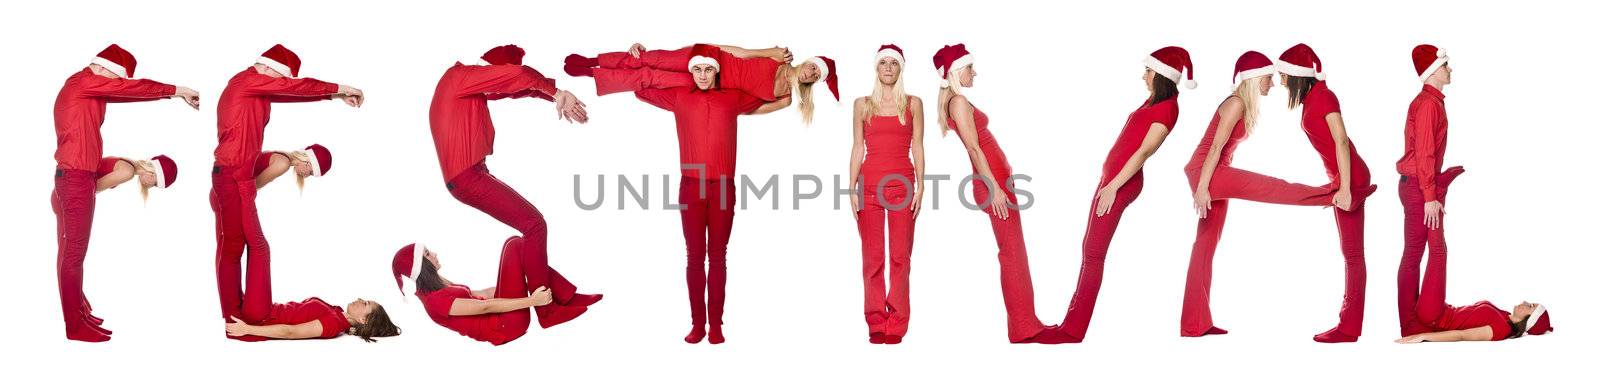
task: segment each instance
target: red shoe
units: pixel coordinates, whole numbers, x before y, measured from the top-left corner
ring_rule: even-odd
[[[874,344],[885,344],[885,334],[878,332],[873,332],[869,334],[869,343]]]
[[[541,327],[547,329],[560,324],[568,322],[580,316],[587,311],[587,307],[573,307],[554,305],[546,305],[535,309]]]
[[[576,293],[563,305],[570,307],[585,307],[590,306],[602,300],[603,298],[603,294],[586,294]]]
[[[598,61],[594,58],[589,58],[576,54],[571,54],[565,58],[565,62],[564,71],[571,76],[576,77],[593,76],[593,69],[598,66]]]
[[[107,334],[103,334],[89,327],[80,327],[79,329],[66,333],[66,338],[70,340],[85,342],[105,342],[110,340],[111,336]]]
[[[1320,343],[1350,343],[1358,341],[1359,336],[1353,336],[1342,333],[1336,327],[1323,333],[1314,336],[1313,340]]]
[[[712,325],[710,327],[709,334],[707,339],[707,343],[715,345],[724,343],[726,341],[724,336],[722,332],[721,325]]]
[[[903,337],[899,335],[884,335],[883,340],[883,344],[892,345],[901,344]]]
[[[704,325],[695,325],[691,330],[689,334],[684,337],[684,342],[691,344],[696,344],[703,340],[706,335],[706,331]]]

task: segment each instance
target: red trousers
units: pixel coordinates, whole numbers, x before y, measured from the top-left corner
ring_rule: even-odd
[[[1138,172],[1119,189],[1109,212],[1101,216],[1095,216],[1095,203],[1090,204],[1089,216],[1082,243],[1082,258],[1078,283],[1066,315],[1061,326],[1065,332],[1079,339],[1084,338],[1092,317],[1102,280],[1105,260],[1109,247],[1124,211],[1142,192],[1143,181],[1142,172]]]
[[[676,50],[652,51],[644,51],[638,59],[624,52],[604,53],[597,57],[598,67],[593,70],[596,86],[597,95],[604,95],[619,92],[628,92],[648,88],[664,88],[694,86],[693,77],[687,73],[688,62],[691,57],[690,46]]]
[[[681,179],[678,203],[683,206],[680,211],[687,252],[686,278],[692,322],[696,327],[708,324],[719,327],[722,323],[727,275],[726,258],[727,246],[731,233],[735,209],[735,185],[733,180],[704,180],[686,176]]]
[[[215,232],[217,244],[215,260],[219,298],[223,320],[233,317],[249,320],[253,316],[265,316],[265,310],[271,303],[271,288],[270,249],[259,221],[255,204],[256,190],[254,179],[238,179],[234,168],[218,166],[213,169],[210,203],[215,216]],[[247,268],[241,268],[241,258],[248,256]],[[245,311],[245,306],[258,306],[260,311]],[[249,289],[251,301],[245,301]]]
[[[1434,268],[1441,269],[1440,284],[1443,284],[1443,259],[1447,251],[1442,220],[1439,228],[1431,231],[1425,224],[1424,196],[1416,178],[1403,176],[1398,187],[1399,198],[1404,210],[1404,248],[1400,262],[1397,279],[1398,312],[1401,335],[1405,336],[1428,332],[1427,326],[1417,319],[1421,260],[1426,249],[1430,260],[1428,272],[1432,273]],[[1459,166],[1450,168],[1437,176],[1437,199],[1443,204],[1449,185],[1465,170]],[[1442,290],[1438,298],[1438,304],[1444,304]],[[1440,260],[1439,266],[1435,267],[1433,262],[1436,258]]]
[[[521,237],[512,236],[504,243],[499,264],[494,298],[521,298],[529,296],[541,286],[549,283],[544,280],[553,274],[548,265],[548,256],[542,246],[532,246],[531,240]],[[498,314],[499,332],[509,341],[518,338],[526,333],[531,323],[530,310],[522,309]],[[561,308],[547,305],[534,308],[542,320],[550,309]]]
[[[1037,335],[1044,330],[1044,326],[1036,316],[1031,275],[1023,233],[1021,211],[1015,208],[1009,208],[1009,217],[1003,220],[996,216],[985,206],[983,210],[989,217],[997,243],[1001,282],[1001,290],[1007,316],[1008,339],[1013,343],[1023,342]],[[978,182],[973,184],[974,201],[982,205],[990,200],[990,191],[985,183]],[[1013,192],[1003,190],[1013,204],[1017,202]],[[1008,178],[996,176],[1002,182]]]
[[[868,184],[862,191],[861,209],[858,213],[857,222],[862,244],[865,318],[870,332],[896,336],[905,336],[908,327],[910,312],[910,290],[909,286],[910,262],[914,237],[915,216],[911,210],[911,193],[904,184],[891,183],[882,187],[881,194],[876,184]],[[885,284],[885,234],[887,230],[888,253],[888,290]]]
[[[522,236],[521,240],[514,238],[507,241],[506,247],[513,247],[513,242],[525,249],[518,249],[519,258],[528,264],[545,264],[544,267],[524,267],[522,275],[529,287],[513,289],[523,297],[528,296],[523,290],[534,290],[541,286],[549,286],[555,304],[537,307],[535,311],[542,317],[567,304],[576,292],[577,288],[557,271],[547,266],[547,226],[542,214],[529,202],[514,190],[492,175],[484,164],[480,162],[452,178],[446,185],[452,196],[463,203],[485,213],[520,232]],[[503,248],[501,286],[505,283],[506,268]]]
[[[54,181],[54,189],[51,197],[52,209],[56,216],[58,248],[57,275],[59,292],[65,331],[68,338],[77,338],[100,335],[96,332],[99,321],[91,316],[89,303],[82,290],[84,260],[88,249],[94,212],[96,179],[93,171],[58,169]]]
[[[1335,328],[1338,332],[1351,337],[1359,337],[1362,330],[1366,280],[1366,267],[1364,257],[1364,203],[1366,196],[1370,195],[1372,186],[1370,185],[1366,191],[1353,193],[1352,209],[1348,211],[1333,209],[1340,242],[1340,248],[1345,260],[1345,289],[1337,327]]]
[[[1218,164],[1214,170],[1209,189],[1213,202],[1205,218],[1199,219],[1189,265],[1182,308],[1180,332],[1182,336],[1193,337],[1204,335],[1214,326],[1209,305],[1209,295],[1211,284],[1214,255],[1222,233],[1230,200],[1237,199],[1276,204],[1310,206],[1330,206],[1334,190],[1327,187],[1318,187],[1288,182],[1284,180]],[[1186,169],[1192,189],[1197,188],[1201,170],[1196,166]]]

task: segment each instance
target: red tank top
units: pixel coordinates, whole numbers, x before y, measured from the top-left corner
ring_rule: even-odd
[[[913,134],[913,130],[910,124],[902,123],[899,116],[884,116],[873,114],[864,123],[863,134],[866,152],[860,171],[864,187],[875,188],[881,184],[887,186],[913,184],[916,177],[914,167],[909,157]],[[908,121],[912,115],[909,104],[904,113]]]
[[[780,63],[770,58],[739,58],[717,48],[716,59],[720,67],[719,72],[720,85],[725,88],[739,90],[756,97],[765,102],[771,102],[788,95],[775,95],[775,88],[776,75]],[[716,48],[715,46],[695,47],[700,48]]]
[[[1492,341],[1504,340],[1510,333],[1509,313],[1498,308],[1488,301],[1481,301],[1470,305],[1446,308],[1440,317],[1428,326],[1435,331],[1446,331],[1471,329],[1484,326],[1489,326],[1493,332]]]
[[[1186,168],[1198,171],[1202,168],[1206,158],[1210,152],[1220,120],[1221,110],[1219,106],[1198,144]],[[1230,166],[1233,153],[1239,143],[1247,137],[1245,126],[1245,120],[1242,115],[1234,126],[1220,153],[1217,166]]]
[[[1003,187],[1011,176],[1011,168],[1004,153],[988,129],[989,120],[985,113],[974,106],[973,111],[974,127],[980,149],[984,154],[990,169],[999,184]],[[946,122],[953,128],[955,121],[947,116]],[[973,165],[973,175],[978,175],[977,165]],[[961,137],[959,130],[956,134]]]

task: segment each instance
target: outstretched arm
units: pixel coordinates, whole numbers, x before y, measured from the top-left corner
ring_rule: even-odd
[[[530,296],[519,298],[494,298],[481,300],[466,298],[458,298],[452,304],[449,312],[450,316],[467,316],[509,312],[549,304],[552,300],[548,287],[541,287]]]
[[[321,337],[323,330],[320,320],[313,320],[309,322],[291,325],[283,324],[257,326],[245,323],[234,317],[230,317],[230,322],[226,326],[226,333],[233,337],[249,335],[277,339],[305,339]]]
[[[788,96],[771,102],[767,102],[744,114],[747,115],[757,115],[769,113],[788,107],[792,102],[792,96]]]
[[[1469,329],[1435,332],[1420,334],[1409,336],[1396,340],[1396,342],[1405,344],[1427,342],[1447,342],[1470,341],[1493,341],[1493,329],[1487,325]]]
[[[748,59],[749,58],[768,58],[777,61],[786,63],[792,60],[792,55],[787,48],[780,47],[776,47],[757,49],[748,49],[736,46],[718,44],[717,47],[725,52],[735,57]]]

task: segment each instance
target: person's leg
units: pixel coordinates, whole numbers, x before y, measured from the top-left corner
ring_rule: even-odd
[[[887,194],[891,204],[904,206],[898,209],[887,212],[889,260],[888,321],[884,330],[886,343],[891,344],[898,343],[907,331],[911,314],[910,293],[911,256],[913,247],[916,215],[910,209],[912,192],[903,186],[897,186]]]
[[[606,69],[635,69],[648,68],[679,72],[688,72],[688,62],[692,57],[692,51],[693,45],[671,50],[644,50],[637,59],[627,52],[615,52],[599,54],[596,58],[598,67]]]
[[[594,79],[597,95],[606,95],[621,92],[631,92],[646,89],[661,89],[694,85],[692,76],[688,73],[648,68],[632,69],[615,69],[595,68],[592,73]]]
[[[1364,214],[1363,199],[1357,198],[1352,205],[1352,211],[1335,210],[1335,218],[1339,233],[1341,250],[1345,259],[1345,289],[1339,324],[1334,328],[1313,337],[1315,341],[1327,343],[1355,342],[1361,334],[1363,317],[1366,279],[1366,268],[1364,258]]]
[[[259,220],[255,203],[256,194],[254,181],[249,179],[235,180],[235,185],[240,193],[237,199],[239,210],[239,221],[242,227],[246,245],[243,304],[240,308],[240,318],[249,321],[258,321],[267,318],[272,299],[272,289],[270,259],[270,249]]]
[[[246,245],[240,215],[239,192],[228,171],[218,170],[212,174],[212,191],[210,196],[211,204],[214,215],[216,244],[215,263],[219,301],[223,321],[227,322],[229,318],[241,315],[240,309],[243,303],[243,273],[242,262]]]
[[[1213,200],[1205,218],[1199,219],[1187,274],[1181,317],[1180,334],[1185,337],[1196,337],[1212,334],[1226,334],[1227,331],[1216,327],[1211,315],[1209,300],[1213,271],[1213,261],[1215,252],[1223,231],[1230,200]]]
[[[691,332],[684,338],[686,342],[697,343],[704,338],[707,321],[705,292],[706,288],[706,237],[708,218],[707,196],[712,193],[706,191],[706,185],[701,183],[698,178],[685,176],[681,179],[678,202],[682,206],[680,212],[687,256],[685,275],[692,322]]]
[[[1227,166],[1218,165],[1214,170],[1209,191],[1213,199],[1238,199],[1275,204],[1313,206],[1330,206],[1334,190],[1326,187],[1317,187],[1285,181],[1281,179]]]
[[[1427,254],[1427,265],[1415,305],[1415,314],[1414,318],[1422,331],[1414,333],[1430,332],[1432,327],[1437,327],[1440,319],[1450,307],[1445,301],[1445,297],[1447,281],[1448,257],[1447,251],[1442,247],[1436,248],[1430,248]],[[1438,236],[1442,239],[1442,233]]]
[[[996,241],[998,250],[997,257],[1000,268],[1000,284],[1007,317],[1008,338],[1011,343],[1022,343],[1027,342],[1044,331],[1045,327],[1038,319],[1035,310],[1034,297],[1025,241],[1023,237],[1021,211],[1014,208],[1010,209],[1008,218],[1003,220],[992,213],[987,207],[982,210],[988,216]],[[989,202],[990,192],[984,183],[973,183],[974,202]],[[1011,197],[1013,204],[1015,199]]]
[[[1422,333],[1425,328],[1420,326],[1416,320],[1416,311],[1422,259],[1428,240],[1428,229],[1424,222],[1424,204],[1421,190],[1414,178],[1402,177],[1398,187],[1399,199],[1403,209],[1403,219],[1402,223],[1404,239],[1404,244],[1397,274],[1397,310],[1402,337]]]
[[[494,298],[522,298],[530,295],[539,287],[529,282],[528,271],[537,271],[542,267],[538,265],[545,260],[539,259],[542,255],[530,249],[525,238],[513,236],[506,240],[503,244],[499,263]],[[526,333],[531,323],[530,310],[522,309],[498,314],[500,334],[511,339],[519,337]],[[541,324],[545,323],[545,316],[541,315]],[[549,322],[557,325],[561,322]]]
[[[109,335],[96,329],[87,321],[84,311],[84,295],[82,291],[83,265],[89,243],[95,204],[93,172],[66,170],[58,172],[55,182],[55,204],[59,223],[58,239],[58,261],[57,266],[58,286],[66,339],[89,342],[102,342],[110,339]]]
[[[707,226],[707,256],[709,260],[707,284],[708,342],[712,344],[719,344],[725,341],[721,328],[723,323],[722,319],[726,297],[727,271],[726,261],[727,245],[730,240],[735,211],[735,183],[731,180],[716,181],[708,207]]]
[[[861,242],[862,262],[862,275],[864,294],[864,317],[869,330],[869,341],[873,343],[882,343],[888,317],[885,281],[885,225],[886,215],[884,207],[879,203],[881,195],[877,193],[876,188],[870,186],[862,189],[860,201],[861,209],[857,213],[856,221]]]
[[[492,175],[484,165],[480,164],[453,178],[450,184],[452,197],[488,215],[520,232],[525,240],[525,246],[532,246],[531,251],[546,252],[548,235],[546,221],[537,208],[513,189]],[[576,298],[591,299],[592,296],[580,295],[576,293],[576,286],[562,278],[557,282],[551,282],[550,272],[546,271],[532,275],[534,286],[550,286],[554,300],[559,304],[568,304]]]
[[[1133,177],[1119,190],[1115,201],[1108,212],[1100,216],[1094,216],[1095,203],[1090,205],[1090,215],[1082,243],[1082,260],[1077,286],[1067,313],[1061,326],[1064,332],[1080,340],[1084,338],[1091,320],[1103,278],[1104,261],[1124,210],[1142,193],[1142,174]]]

